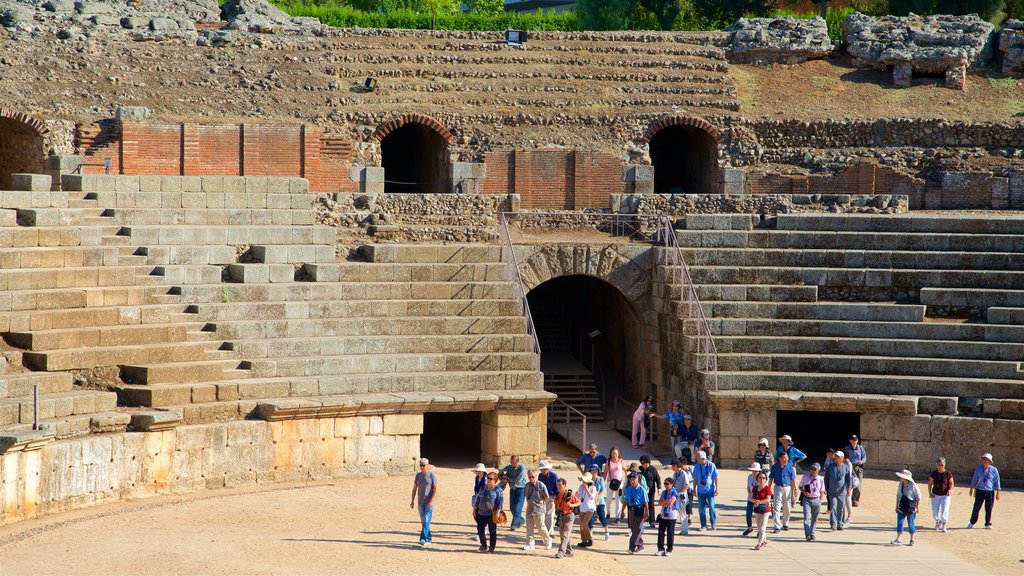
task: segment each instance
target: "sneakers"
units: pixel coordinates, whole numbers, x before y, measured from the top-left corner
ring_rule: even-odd
[[[766,542],[759,542],[755,545],[754,550],[760,550],[764,548],[766,544]]]
[[[742,535],[745,536],[746,536],[750,535],[753,531],[753,529],[749,527],[747,529],[743,531]]]
[[[891,545],[896,546],[900,546],[903,544],[901,540],[898,538],[890,542]]]
[[[629,548],[628,553],[632,555],[633,554],[635,554],[636,550],[635,548]]]
[[[789,529],[788,525],[783,525],[782,528],[783,531],[788,531]]]
[[[780,528],[773,528],[772,533],[775,534],[779,533],[780,532]]]
[[[806,536],[805,538],[806,542],[807,540],[808,542],[812,540],[811,536]]]
[[[665,556],[672,556],[672,552],[670,551],[666,551],[664,555]]]
[[[494,553],[495,552],[495,548],[488,548],[488,550],[486,550],[490,553]]]
[[[812,534],[809,538],[809,540],[816,540],[816,536]]]
[[[548,550],[552,549],[553,545],[553,541],[552,539],[548,539],[545,546]]]
[[[972,529],[974,526],[974,524],[969,522],[966,528],[968,529]]]
[[[604,535],[604,539],[605,541],[609,541],[610,539],[610,533],[606,532]]]
[[[845,525],[841,524],[837,526],[837,530],[840,531],[844,530],[844,526]]]
[[[488,548],[486,546],[482,546],[477,550],[482,553],[484,552],[487,552]]]
[[[535,548],[534,544],[531,542],[523,547],[523,550],[528,551],[534,550]]]
[[[908,542],[908,546],[913,546],[915,545],[915,541],[912,539]]]
[[[663,550],[659,550],[655,552],[656,557],[657,556],[663,556],[665,555],[665,551]]]
[[[564,556],[563,552],[559,551],[555,554],[555,558],[559,558],[560,559],[564,557]]]
[[[716,524],[712,524],[710,529],[711,531],[715,531],[717,530],[717,526]]]
[[[986,529],[991,529],[993,528],[992,524],[987,524],[983,527]]]

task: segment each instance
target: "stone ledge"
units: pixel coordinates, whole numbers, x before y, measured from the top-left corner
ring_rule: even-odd
[[[0,435],[0,454],[27,451],[39,450],[45,445],[54,440],[54,434],[49,431],[32,431],[28,432],[7,432]]]
[[[918,396],[896,396],[864,394],[756,391],[730,390],[710,393],[711,399],[720,409],[743,410],[757,409],[792,410],[843,412],[880,413],[903,415],[917,415]]]
[[[503,391],[493,392],[480,392],[383,394],[328,396],[318,396],[302,398],[287,398],[261,401],[256,405],[255,414],[258,419],[270,421],[398,414],[420,414],[426,412],[447,412],[505,410],[537,410],[547,406],[557,396],[543,391]]]
[[[175,411],[162,411],[145,412],[137,413],[131,415],[130,430],[138,432],[154,432],[172,429],[178,426],[182,419],[182,415]]]

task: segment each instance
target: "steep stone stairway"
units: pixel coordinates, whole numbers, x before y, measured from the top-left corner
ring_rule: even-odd
[[[1014,295],[1024,283],[1024,219],[1014,216],[781,214],[766,228],[754,228],[758,220],[748,215],[689,216],[677,236],[708,315],[719,353],[719,390],[756,393],[817,392],[928,397],[919,407],[924,413],[1022,417],[1024,329]]]

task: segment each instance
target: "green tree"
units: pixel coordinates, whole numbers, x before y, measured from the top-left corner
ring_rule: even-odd
[[[776,8],[776,0],[693,0],[693,8],[696,16],[710,26],[726,26],[745,16],[762,17],[768,16],[770,12]]]
[[[505,13],[504,0],[469,0],[466,2],[468,9],[468,11],[488,16],[499,16]]]
[[[576,10],[581,30],[630,30],[632,25],[632,17],[636,9],[636,0],[578,0]]]
[[[919,15],[926,15],[947,14],[960,15],[976,13],[985,19],[990,19],[996,16],[1003,8],[1006,0],[889,0],[890,14],[902,16],[912,12]]]
[[[677,19],[682,11],[682,6],[679,0],[639,0],[639,6],[653,14],[662,30],[671,30]]]

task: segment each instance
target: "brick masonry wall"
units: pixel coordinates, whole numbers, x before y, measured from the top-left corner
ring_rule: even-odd
[[[0,118],[0,189],[8,189],[10,182],[10,173],[42,173],[45,149],[44,139],[28,130],[20,123],[10,119]]]
[[[522,198],[522,207],[527,209],[572,210],[608,207],[610,194],[626,192],[626,186],[622,179],[623,165],[621,160],[611,155],[595,151],[557,149],[559,150],[515,150],[492,152],[485,155],[486,175],[483,181],[482,190],[484,194],[519,194]]]

